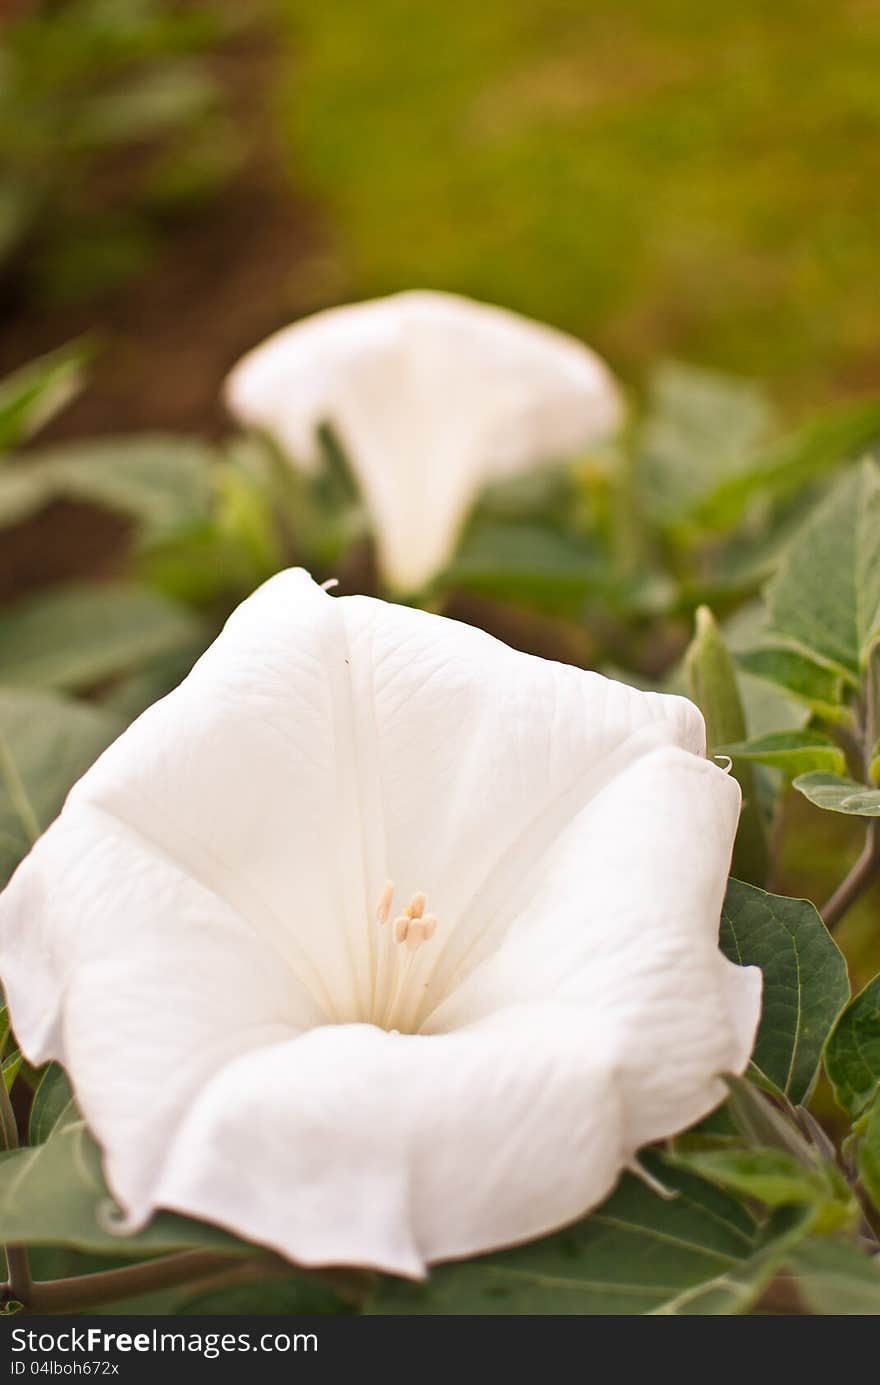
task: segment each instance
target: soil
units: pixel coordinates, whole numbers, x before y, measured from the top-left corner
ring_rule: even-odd
[[[40,443],[99,434],[155,429],[217,436],[226,426],[220,396],[224,375],[240,355],[275,329],[334,298],[341,279],[319,211],[290,184],[264,100],[274,75],[269,41],[251,37],[214,60],[232,112],[247,133],[249,153],[237,175],[215,198],[169,230],[146,271],[100,298],[77,304],[38,305],[13,292],[0,325],[0,375],[56,347],[89,333],[100,347],[91,369],[89,388],[40,435]],[[116,519],[83,506],[55,505],[35,520],[4,533],[0,553],[0,600],[42,584],[75,576],[105,576],[119,566],[124,553],[126,530]]]

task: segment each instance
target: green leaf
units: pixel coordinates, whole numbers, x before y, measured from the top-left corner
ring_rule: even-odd
[[[478,1259],[437,1268],[423,1285],[384,1278],[366,1311],[370,1314],[516,1315],[727,1314],[745,1311],[762,1289],[788,1242],[794,1223],[791,1212],[784,1214],[770,1236],[765,1235],[741,1205],[701,1179],[651,1160],[652,1170],[678,1194],[671,1201],[661,1198],[629,1174],[608,1201],[584,1221],[542,1240]],[[776,1240],[780,1238],[770,1257],[764,1254]]]
[[[820,714],[835,719],[840,717],[843,694],[843,679],[832,670],[812,661],[802,654],[792,649],[767,646],[739,652],[734,656],[741,671],[763,681],[786,690],[791,696]]]
[[[57,815],[71,786],[124,727],[117,718],[102,710],[51,693],[0,689],[0,882],[4,883],[33,842]]]
[[[75,397],[84,384],[84,366],[87,353],[80,343],[45,356],[23,367],[0,382],[0,453],[6,452],[25,441],[44,426]]]
[[[864,1129],[859,1140],[857,1163],[859,1176],[863,1186],[876,1207],[880,1210],[880,1100],[875,1100],[873,1105],[866,1114]]]
[[[16,1050],[3,1060],[2,1069],[7,1092],[11,1091],[24,1061],[23,1056],[20,1051]]]
[[[676,1162],[734,1196],[753,1198],[773,1208],[789,1205],[804,1205],[823,1210],[828,1203],[840,1204],[842,1221],[851,1220],[852,1199],[841,1176],[831,1167],[818,1162],[811,1168],[780,1149],[759,1149],[695,1150],[677,1153]]]
[[[131,516],[137,522],[142,545],[163,541],[208,517],[215,451],[196,440],[161,434],[138,434],[130,436],[105,437],[61,445],[28,456],[26,463],[0,472],[0,526],[18,523],[53,501],[64,499],[89,503]]]
[[[876,1255],[872,1257],[851,1241],[823,1237],[809,1239],[793,1249],[786,1259],[786,1269],[794,1276],[799,1293],[810,1313],[824,1315],[880,1315],[880,1264]]]
[[[89,1252],[138,1257],[153,1253],[192,1248],[214,1249],[236,1255],[252,1253],[251,1248],[218,1228],[169,1213],[159,1213],[142,1232],[124,1236],[114,1229],[114,1207],[102,1175],[100,1153],[71,1101],[57,1119],[44,1143],[0,1155],[0,1242],[39,1245],[65,1244]]]
[[[765,592],[771,629],[777,635],[795,643],[802,650],[857,680],[864,668],[880,624],[880,472],[875,462],[868,460],[845,474],[824,502],[817,507],[786,554]]]
[[[707,749],[709,756],[728,743],[743,741],[748,733],[734,666],[724,638],[708,608],[700,607],[697,612],[695,634],[684,661],[690,695],[702,712],[706,723]],[[733,769],[742,790],[743,804],[734,850],[733,870],[750,881],[763,881],[766,877],[769,860],[766,834],[760,808],[757,782],[751,766],[740,764]]]
[[[538,606],[577,613],[590,594],[607,581],[606,568],[595,549],[577,544],[552,529],[530,525],[481,522],[470,529],[453,561],[439,579],[440,585],[477,591],[486,595],[530,602]]]
[[[726,956],[739,965],[757,965],[764,977],[762,1016],[752,1060],[761,1077],[795,1104],[805,1104],[816,1078],[825,1041],[850,994],[846,962],[813,905],[807,901],[772,895],[736,880],[730,880],[722,913],[720,944]]]
[[[658,368],[651,383],[649,410],[639,437],[639,477],[650,512],[668,523],[691,517],[723,482],[748,470],[758,446],[768,438],[773,413],[765,394],[751,382],[675,362],[665,362]]]
[[[871,400],[826,411],[771,447],[759,451],[751,464],[724,478],[699,507],[695,517],[702,525],[717,529],[728,529],[741,519],[755,495],[770,496],[779,499],[793,495],[810,482],[817,480],[842,463],[852,461],[873,447],[880,439],[880,402]]]
[[[275,1275],[250,1281],[246,1284],[214,1289],[181,1297],[173,1311],[178,1314],[219,1316],[257,1314],[294,1314],[345,1315],[353,1313],[353,1306],[334,1293],[331,1288],[305,1276],[298,1276],[292,1269],[290,1275],[285,1277]]]
[[[880,976],[877,976],[854,998],[842,1013],[828,1042],[825,1058],[826,1067],[837,1101],[853,1117],[858,1117],[880,1094]]]
[[[34,1094],[29,1124],[28,1137],[29,1144],[35,1145],[44,1144],[72,1102],[72,1090],[64,1069],[58,1064],[53,1062],[48,1065],[41,1077]]]
[[[199,61],[168,61],[129,76],[128,80],[109,91],[99,93],[82,105],[78,130],[78,139],[98,147],[153,138],[181,126],[187,126],[211,109],[217,98],[217,86]]]
[[[140,666],[158,656],[191,645],[204,644],[198,620],[184,608],[148,589],[126,584],[73,584],[31,597],[0,617],[0,685],[71,690],[88,689],[107,679]]]
[[[880,789],[870,788],[848,777],[838,774],[814,771],[800,775],[793,780],[793,786],[811,802],[825,810],[851,815],[869,817],[880,816]]]
[[[830,737],[813,729],[808,728],[801,731],[781,731],[769,733],[746,740],[719,747],[721,751],[735,758],[757,762],[780,770],[790,776],[821,770],[836,772],[846,770],[846,760],[843,751]]]

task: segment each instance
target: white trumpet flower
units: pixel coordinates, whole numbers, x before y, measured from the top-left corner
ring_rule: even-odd
[[[480,491],[489,483],[550,460],[563,458],[617,428],[623,414],[619,390],[604,363],[583,344],[553,329],[510,312],[448,294],[413,290],[384,299],[327,310],[282,330],[245,356],[228,377],[225,396],[232,413],[246,424],[268,431],[292,460],[308,472],[321,463],[317,431],[322,422],[331,424],[351,463],[373,521],[380,567],[390,588],[407,594],[421,589],[451,558],[462,524]]]
[[[591,673],[515,652],[473,627],[365,597],[333,598],[297,569],[278,575],[245,602],[181,686],[143,715],[90,769],[0,898],[2,972],[19,1041],[31,1062],[61,1061],[104,1154],[106,1177],[132,1229],[165,1207],[221,1224],[304,1265],[351,1264],[419,1277],[428,1264],[532,1238],[577,1218],[604,1198],[642,1145],[685,1128],[723,1099],[721,1074],[747,1065],[760,1009],[760,972],[735,967],[717,950],[718,922],[739,806],[737,783],[705,758],[702,717],[686,699],[640,692]]]

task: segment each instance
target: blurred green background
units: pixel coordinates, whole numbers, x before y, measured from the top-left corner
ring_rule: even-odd
[[[497,300],[595,339],[629,375],[665,351],[773,380],[790,396],[861,388],[877,377],[877,247],[880,240],[880,180],[876,175],[880,116],[880,6],[858,0],[830,5],[810,0],[749,1],[717,8],[689,0],[489,0],[479,5],[430,0],[414,7],[402,0],[281,0],[289,41],[289,69],[280,73],[279,98],[289,168],[307,179],[327,209],[353,292],[370,294],[421,281]]]
[[[14,0],[0,21],[0,307],[0,366],[6,367],[93,326],[118,347],[114,361],[98,367],[96,395],[62,426],[71,432],[118,424],[202,425],[217,418],[216,385],[235,356],[282,321],[331,302],[420,285],[451,289],[507,304],[587,337],[636,384],[657,357],[669,354],[761,379],[791,414],[831,398],[871,393],[880,377],[878,319],[880,6],[876,0],[781,0],[711,8],[690,0],[485,0],[480,6],[440,0],[67,0]],[[147,358],[157,373],[152,403],[141,386]]]

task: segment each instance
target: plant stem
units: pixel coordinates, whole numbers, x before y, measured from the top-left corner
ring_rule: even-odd
[[[880,818],[868,820],[863,849],[858,859],[821,911],[826,926],[831,930],[855,902],[870,886],[880,873]],[[863,702],[861,760],[862,776],[866,784],[870,784],[870,768],[878,732],[878,717],[880,713],[880,653],[876,647],[869,660],[866,672]]]
[[[169,1288],[227,1270],[232,1262],[229,1256],[212,1252],[191,1251],[178,1253],[115,1269],[61,1279],[38,1282],[33,1285],[26,1307],[34,1313],[65,1312],[91,1307],[164,1288]]]
[[[4,1249],[6,1258],[8,1279],[4,1291],[5,1301],[14,1300],[26,1305],[29,1301],[32,1288],[32,1283],[27,1252],[23,1246],[13,1245],[5,1245]],[[12,1150],[18,1148],[18,1135],[17,1124],[4,1075],[0,1071],[0,1141],[5,1150]]]
[[[23,1302],[27,1311],[38,1314],[73,1312],[160,1290],[189,1285],[197,1292],[240,1284],[267,1277],[302,1275],[319,1279],[342,1298],[354,1304],[362,1303],[368,1287],[363,1275],[348,1271],[309,1271],[299,1269],[270,1254],[243,1260],[223,1253],[190,1251],[177,1253],[107,1271],[33,1283],[28,1289],[26,1298],[13,1291],[11,1282],[4,1288],[3,1299]]]
[[[844,915],[880,873],[880,819],[872,819],[868,824],[862,853],[848,874],[831,896],[821,911],[823,919],[828,929],[832,930]]]

